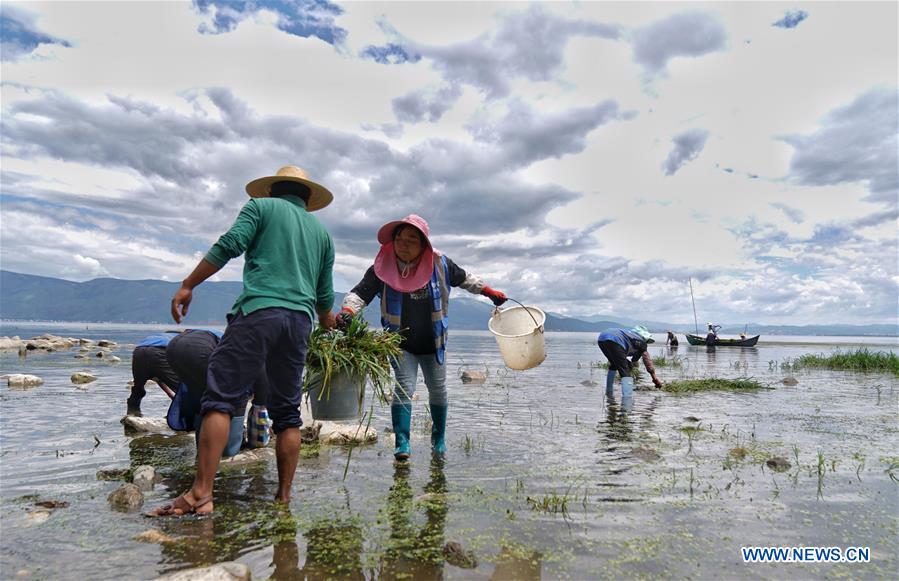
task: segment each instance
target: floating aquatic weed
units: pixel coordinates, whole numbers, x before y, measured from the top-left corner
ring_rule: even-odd
[[[779,362],[779,367],[781,371],[794,372],[799,370],[802,365],[800,361],[788,357]]]
[[[818,500],[824,499],[823,498],[824,478],[826,473],[825,457],[822,451],[818,451],[817,458],[818,459],[817,466],[817,496]]]
[[[735,361],[730,365],[734,369],[741,369],[745,371],[748,370],[749,365],[747,361]]]
[[[526,502],[531,506],[532,510],[542,512],[553,514],[562,514],[563,518],[569,518],[568,507],[569,497],[565,494],[561,495],[552,493],[538,499],[534,499],[530,497],[526,497]]]
[[[739,378],[735,379],[715,378],[705,378],[703,379],[677,380],[668,382],[663,385],[662,390],[671,393],[687,393],[705,391],[751,391],[767,389],[774,389],[774,388],[760,383],[752,378]]]
[[[741,447],[734,447],[728,451],[728,457],[738,461],[742,461],[748,456],[748,452],[745,448]]]
[[[862,372],[889,372],[895,375],[899,375],[899,355],[893,352],[875,351],[869,350],[866,346],[855,350],[845,352],[838,350],[828,355],[823,353],[815,354],[807,354],[799,357],[798,363],[803,366]]]
[[[690,498],[692,499],[694,495],[694,487],[702,483],[699,479],[694,477],[694,470],[691,466],[690,471],[689,482],[688,480],[689,486]]]
[[[317,457],[319,456],[321,448],[320,444],[317,442],[315,443],[304,443],[300,448],[300,457],[305,459]]]
[[[349,466],[353,451],[357,444],[350,443],[346,463],[344,470],[342,480],[345,481],[347,476]],[[363,431],[363,434],[368,434],[373,414],[373,408],[370,408],[369,412],[367,413],[368,419]],[[365,419],[365,415],[364,415],[358,426],[353,438],[352,442],[359,442],[358,437],[359,431],[362,427],[362,424]]]
[[[653,365],[656,367],[679,368],[683,367],[685,362],[684,358],[673,355],[669,357],[664,354],[660,349],[659,356],[652,358]]]
[[[899,457],[891,456],[893,457],[884,457],[880,458],[881,463],[888,465],[884,472],[889,476],[892,481],[899,483]]]
[[[341,519],[323,519],[316,522],[311,529],[304,532],[307,544],[304,572],[313,573],[310,577],[315,578],[348,577],[353,578],[358,574],[361,579],[363,570],[362,561],[363,544],[365,538],[361,522],[356,518],[345,518]]]
[[[688,439],[688,448],[687,455],[691,454],[693,449],[693,441],[695,437],[698,432],[702,431],[701,422],[695,426],[685,426],[679,429],[684,433],[685,433]]]
[[[469,454],[474,451],[483,449],[484,444],[483,439],[479,436],[476,438],[474,438],[467,433],[462,439],[461,443],[463,451],[467,454]]]
[[[866,457],[860,452],[856,452],[852,458],[858,462],[855,472],[858,480],[861,481],[860,474],[863,469],[864,470]]]

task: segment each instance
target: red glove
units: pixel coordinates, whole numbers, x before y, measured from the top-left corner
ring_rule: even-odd
[[[355,314],[349,307],[344,307],[336,317],[336,325],[337,329],[341,330],[345,330],[349,325],[351,321]]]
[[[488,297],[497,307],[503,304],[507,300],[507,296],[503,292],[493,289],[488,286],[484,286],[481,292],[481,295]]]

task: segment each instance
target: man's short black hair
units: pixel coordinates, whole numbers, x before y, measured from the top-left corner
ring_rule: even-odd
[[[280,181],[272,183],[270,194],[273,197],[277,197],[287,195],[295,195],[300,197],[303,201],[307,203],[311,194],[309,187],[302,183],[291,181]]]

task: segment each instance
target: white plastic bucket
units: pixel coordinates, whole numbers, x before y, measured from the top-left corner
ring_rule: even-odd
[[[544,333],[545,314],[541,309],[531,306],[517,306],[502,310],[496,310],[488,323],[488,328],[494,335],[505,363],[510,368],[518,370],[526,370],[537,366],[545,360],[546,356]]]

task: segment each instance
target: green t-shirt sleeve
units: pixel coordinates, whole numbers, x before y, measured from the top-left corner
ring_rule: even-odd
[[[333,281],[333,269],[335,258],[335,252],[333,242],[329,234],[327,241],[327,246],[325,250],[325,255],[316,288],[316,310],[319,312],[332,309],[334,300]]]
[[[218,267],[222,267],[230,260],[243,254],[253,239],[261,221],[261,214],[255,200],[251,199],[245,204],[231,228],[219,238],[206,254],[205,259]]]

